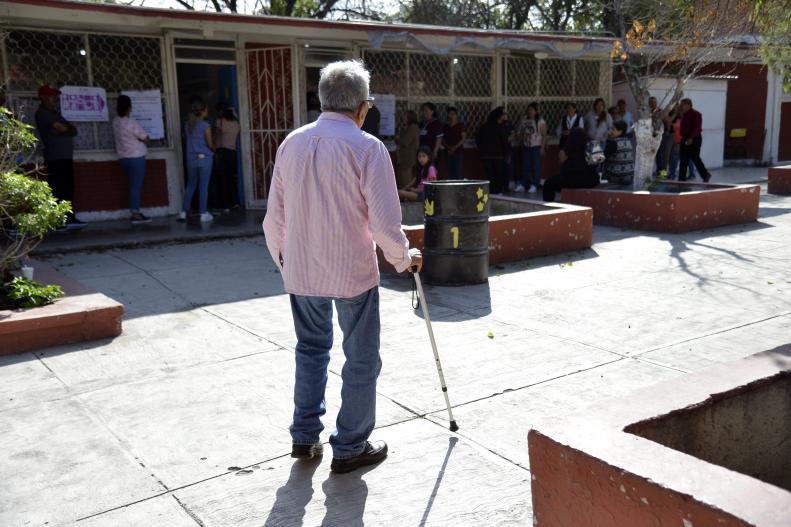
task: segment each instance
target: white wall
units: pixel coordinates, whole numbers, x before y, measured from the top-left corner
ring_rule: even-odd
[[[696,79],[686,85],[684,91],[684,97],[690,98],[693,103],[693,107],[703,115],[703,144],[701,154],[702,159],[708,168],[722,167],[724,163],[725,123],[725,115],[727,96],[727,80],[711,79]],[[659,101],[660,107],[670,101],[671,96],[670,92],[673,87],[673,80],[665,78],[652,79],[648,92]],[[613,103],[622,98],[627,101],[627,107],[636,117],[637,113],[636,103],[626,83],[618,83],[613,86]]]

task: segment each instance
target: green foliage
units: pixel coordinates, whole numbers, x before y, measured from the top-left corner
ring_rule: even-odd
[[[55,300],[64,296],[64,294],[60,286],[56,285],[43,285],[35,281],[20,277],[18,277],[0,287],[0,306],[6,306],[14,308],[32,308],[52,304]]]
[[[760,52],[762,60],[776,73],[782,76],[785,92],[791,92],[791,16],[791,0],[756,0],[753,8],[752,17],[760,35],[761,43]]]
[[[51,190],[46,182],[36,180],[21,173],[20,164],[35,147],[36,139],[29,126],[16,119],[8,109],[0,107],[0,283],[8,277],[8,272],[36,246],[47,232],[62,226],[71,207],[70,202],[58,202],[53,196]]]
[[[50,189],[46,182],[36,180],[19,173],[11,172],[0,175],[0,211],[7,221],[0,229],[13,232],[14,235],[19,235],[40,238],[50,231],[63,225],[67,214],[71,208],[69,202],[59,202],[54,198]]]

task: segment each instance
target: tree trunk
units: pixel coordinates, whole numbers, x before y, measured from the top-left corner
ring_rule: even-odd
[[[640,118],[635,127],[636,141],[635,166],[633,182],[633,190],[645,190],[647,182],[653,178],[656,154],[662,142],[662,135],[661,131],[655,131],[651,118]]]

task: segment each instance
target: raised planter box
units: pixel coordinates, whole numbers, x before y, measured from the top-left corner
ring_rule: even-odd
[[[0,310],[0,355],[30,351],[41,348],[121,335],[122,328],[123,305],[57,272],[51,267],[41,262],[34,262],[35,272],[34,280],[47,284],[56,284],[62,287],[66,296],[53,304],[37,308],[21,310]]]
[[[592,243],[592,223],[593,215],[590,208],[560,203],[547,203],[508,197],[496,196],[490,200],[491,216],[489,222],[489,264],[512,262],[589,248]],[[423,250],[423,204],[416,203],[402,205],[404,229],[412,247]],[[380,270],[388,272],[395,271],[378,250]]]
[[[768,171],[768,193],[779,195],[791,195],[791,165],[787,166],[779,167],[771,167]]]
[[[662,184],[658,191],[634,191],[616,187],[603,186],[591,189],[562,189],[562,202],[593,208],[593,220],[595,224],[632,229],[675,233],[706,229],[719,226],[752,222],[757,220],[761,187],[757,185],[734,185],[681,182],[667,182]]]
[[[528,434],[534,520],[534,524],[543,527],[677,526],[682,527],[735,526],[788,527],[791,513],[791,344],[747,358],[643,389],[619,399],[605,401],[574,416],[557,416],[551,421],[536,425]]]

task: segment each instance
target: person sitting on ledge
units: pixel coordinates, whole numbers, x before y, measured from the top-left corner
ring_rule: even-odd
[[[417,201],[422,202],[424,198],[424,182],[437,180],[437,172],[435,167],[431,161],[431,149],[425,145],[421,146],[417,154],[417,163],[413,170],[413,178],[409,185],[402,189],[399,189],[399,196],[402,201]]]
[[[543,201],[554,201],[556,192],[560,192],[564,188],[594,188],[599,181],[595,165],[589,165],[586,160],[586,147],[588,140],[586,130],[579,128],[574,128],[570,132],[562,150],[558,153],[561,163],[560,174],[546,180],[543,189]]]
[[[604,148],[605,161],[603,168],[603,179],[606,179],[609,183],[619,185],[628,185],[633,182],[635,158],[634,149],[630,140],[627,135],[628,131],[628,124],[622,120],[616,121]]]

